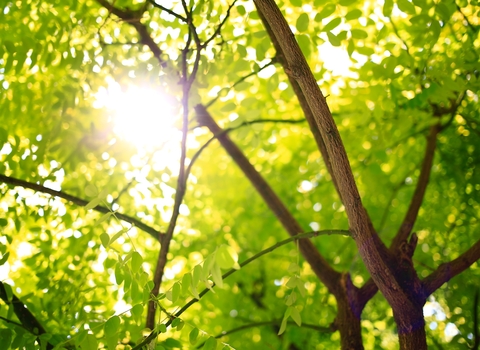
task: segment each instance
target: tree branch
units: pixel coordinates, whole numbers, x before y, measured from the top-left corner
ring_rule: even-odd
[[[282,246],[294,241],[302,241],[302,240],[318,236],[336,234],[348,236],[351,236],[351,232],[347,230],[321,230],[323,231],[306,232],[283,240],[265,249],[239,264],[240,268],[244,267],[252,262]],[[166,327],[170,326],[174,319],[179,317],[194,304],[200,301],[202,297],[215,287],[215,283],[213,283],[210,288],[203,289],[199,294],[200,299],[193,298],[171,317],[165,324]],[[159,332],[154,330],[141,342],[131,349],[134,350],[138,350],[149,344],[151,342],[158,336]],[[222,275],[222,279],[225,279],[234,273],[239,270],[233,268]]]
[[[8,295],[6,288],[3,282],[0,281],[0,297],[7,305],[11,305],[15,314],[19,320],[21,324],[22,328],[26,329],[30,333],[34,335],[39,336],[46,333],[44,328],[32,313],[21,301],[16,295],[12,292],[11,296]],[[46,348],[50,350],[55,347],[47,341]]]
[[[0,181],[12,185],[30,189],[35,191],[49,194],[55,197],[62,198],[75,204],[81,206],[86,206],[89,202],[85,200],[65,193],[65,192],[54,190],[38,184],[31,183],[26,181],[0,174]],[[121,220],[129,223],[149,234],[158,241],[161,242],[162,233],[147,225],[135,218],[116,212],[114,216]],[[105,214],[113,211],[111,209],[99,205],[92,209],[96,211]]]
[[[185,47],[182,52],[182,74],[181,81],[183,85],[182,98],[183,115],[182,124],[181,155],[179,161],[179,172],[172,215],[166,232],[161,245],[154,275],[154,286],[151,292],[154,297],[158,295],[164,272],[167,262],[167,257],[169,248],[180,212],[180,207],[185,195],[188,175],[185,164],[187,149],[187,143],[189,119],[188,120],[189,110],[189,93],[197,73],[201,55],[200,56],[201,48],[200,43],[190,12],[187,7],[185,1],[182,1],[188,21],[189,27],[189,35]],[[151,300],[148,305],[146,324],[147,328],[153,329],[155,325],[156,304],[154,300]],[[188,54],[192,36],[197,48],[196,55],[192,71],[188,76]]]
[[[333,173],[331,161],[330,157],[327,151],[326,146],[309,105],[305,96],[297,81],[291,75],[287,73],[288,79],[297,98],[313,135],[318,148],[333,182],[335,188],[341,200],[341,197],[337,181]],[[257,11],[262,22],[271,40],[276,52],[276,56],[279,62],[282,66],[285,72],[289,71],[288,65],[282,48],[270,25],[266,19],[262,11]]]
[[[390,247],[391,250],[396,250],[403,241],[407,240],[416,221],[426,190],[429,180],[436,148],[437,136],[441,129],[439,124],[435,124],[431,126],[429,134],[427,137],[427,144],[425,150],[424,158],[421,169],[420,175],[411,201],[407,213]]]
[[[231,329],[227,331],[224,331],[214,337],[218,339],[228,335],[248,329],[263,326],[280,326],[282,319],[276,320],[260,322],[256,322],[247,324]],[[302,322],[301,326],[299,326],[293,321],[286,322],[290,325],[299,327],[300,328],[306,328],[314,330],[321,333],[330,333],[334,331],[328,327],[323,327],[315,325]],[[196,346],[197,349],[202,347],[205,342],[203,342]]]
[[[237,0],[234,0],[228,8],[224,19],[222,21],[218,26],[215,31],[211,36],[211,37],[206,40],[203,44],[202,47],[205,47],[221,33],[222,28],[228,19],[230,15],[230,12]]]
[[[422,282],[424,289],[425,297],[429,296],[449,280],[467,269],[475,262],[480,259],[480,239],[475,244],[457,258],[449,262],[441,264],[435,271],[425,278]]]
[[[175,17],[183,22],[188,23],[187,18],[186,18],[167,8],[162,5],[159,4],[153,0],[146,0],[155,7],[160,9],[165,12]]]
[[[110,12],[114,14],[125,22],[133,26],[137,31],[140,37],[140,43],[141,43],[149,47],[152,52],[161,65],[164,67],[166,66],[166,62],[161,58],[163,52],[159,47],[154,41],[149,32],[146,26],[140,22],[143,12],[137,12],[129,10],[123,10],[118,8],[111,4],[106,0],[95,0],[104,7]]]
[[[197,114],[197,119],[200,125],[208,127],[252,184],[287,232],[292,236],[304,232],[301,226],[274,191],[262,176],[249,161],[238,147],[216,123],[210,114],[203,105],[198,105],[194,108]],[[301,252],[319,278],[327,287],[331,291],[336,290],[336,284],[340,277],[340,273],[336,272],[320,254],[314,245],[309,240],[303,240],[299,243]]]

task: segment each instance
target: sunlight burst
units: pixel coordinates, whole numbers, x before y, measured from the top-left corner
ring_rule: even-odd
[[[114,122],[114,132],[120,137],[141,148],[150,147],[161,147],[167,143],[179,139],[180,132],[174,125],[178,118],[178,112],[170,101],[157,90],[150,88],[130,86],[125,91],[117,82],[109,82],[108,88],[99,91],[97,95],[97,100],[98,104],[105,107],[111,111]]]

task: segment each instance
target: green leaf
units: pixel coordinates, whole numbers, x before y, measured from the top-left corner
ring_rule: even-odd
[[[165,345],[170,348],[183,348],[182,343],[179,341],[175,339],[171,338],[167,338],[165,341]]]
[[[364,39],[368,37],[368,33],[363,30],[357,29],[352,29],[351,32],[352,37],[356,39]]]
[[[171,300],[174,304],[177,301],[181,293],[181,287],[178,281],[173,285],[172,290],[172,300]]]
[[[106,248],[109,246],[110,238],[108,234],[104,232],[100,235],[100,239],[103,246]]]
[[[164,324],[160,324],[156,327],[158,331],[158,332],[162,333],[166,333],[167,331],[166,325]]]
[[[143,262],[143,258],[142,257],[139,253],[135,251],[132,255],[131,268],[132,266],[132,272],[135,273],[139,271],[141,267]]]
[[[299,327],[301,327],[302,321],[300,313],[296,307],[292,307],[291,310],[291,317]]]
[[[223,288],[223,280],[221,271],[220,266],[216,263],[215,263],[212,268],[212,278],[215,283],[219,288]]]
[[[303,1],[301,0],[290,0],[290,2],[293,6],[297,7],[301,7],[303,3]]]
[[[98,190],[96,186],[91,184],[87,186],[86,186],[84,191],[85,191],[86,196],[91,197],[97,197],[98,194]]]
[[[0,218],[0,227],[4,227],[8,225],[8,220],[4,218]]]
[[[200,281],[203,274],[203,269],[201,265],[196,265],[193,270],[192,279],[192,286],[196,286],[199,282]]]
[[[215,253],[208,255],[204,262],[203,267],[201,279],[202,281],[206,281],[208,278],[215,262]]]
[[[137,321],[141,319],[143,312],[144,307],[142,304],[138,304],[134,306],[133,306],[131,310],[130,311],[134,319],[138,320]]]
[[[191,332],[189,334],[189,340],[192,345],[194,345],[196,343],[199,333],[199,329],[197,328],[193,328]]]
[[[229,247],[225,245],[221,245],[217,250],[215,257],[216,261],[216,263],[223,269],[231,269],[234,265],[236,261],[236,256],[233,250],[234,249],[229,249]]]
[[[400,10],[406,13],[411,14],[416,14],[415,10],[415,6],[410,2],[407,0],[397,0],[397,5]]]
[[[105,214],[96,221],[95,224],[98,225],[105,221],[109,219],[113,214],[112,212],[109,212]]]
[[[102,199],[100,198],[95,198],[87,204],[85,206],[85,210],[89,210],[94,208],[98,206],[102,201]]]
[[[357,9],[353,9],[346,14],[345,19],[348,20],[352,20],[357,19],[361,17],[363,13],[361,10]]]
[[[394,5],[393,0],[385,0],[383,8],[383,15],[386,17],[390,17]]]
[[[341,18],[337,17],[328,22],[322,29],[322,31],[328,32],[332,30],[338,26],[342,21]]]
[[[336,8],[336,5],[332,3],[329,3],[323,7],[322,11],[319,12],[315,17],[315,21],[320,22],[325,18],[326,18],[335,12]]]
[[[114,235],[113,236],[110,240],[109,244],[111,245],[112,244],[119,238],[129,230],[128,228],[124,228],[122,229]]]
[[[120,285],[124,280],[124,278],[122,268],[120,264],[117,264],[115,268],[115,278],[117,285]]]
[[[311,54],[311,41],[309,36],[307,35],[298,35],[296,38],[297,41],[305,57],[308,58]]]
[[[295,27],[296,27],[299,32],[304,32],[308,30],[309,24],[309,18],[308,14],[304,13],[302,13],[297,19]]]
[[[85,337],[84,341],[80,344],[81,349],[84,350],[97,350],[98,348],[98,343],[96,337],[92,334],[87,334]]]
[[[348,6],[353,4],[358,1],[356,0],[340,0],[339,3],[342,6]]]
[[[7,253],[3,254],[2,258],[0,260],[0,266],[6,263],[9,257],[10,253],[9,252],[5,252]]]
[[[278,334],[279,335],[283,334],[285,332],[287,324],[288,319],[291,313],[291,307],[288,307],[286,310],[283,318],[281,324]]]
[[[2,344],[2,348],[5,349],[9,349],[11,343],[13,338],[13,334],[12,330],[8,329],[1,328],[0,331],[0,344]]]
[[[182,294],[187,294],[192,284],[192,278],[191,273],[185,273],[182,279]]]
[[[104,326],[105,335],[108,337],[112,337],[113,336],[119,331],[120,323],[120,319],[118,316],[114,316],[107,320],[107,321]]]
[[[341,45],[341,41],[335,35],[330,32],[327,32],[327,36],[331,45],[337,47]]]
[[[207,340],[202,348],[202,349],[207,350],[215,350],[217,346],[217,340],[212,336],[210,336]]]

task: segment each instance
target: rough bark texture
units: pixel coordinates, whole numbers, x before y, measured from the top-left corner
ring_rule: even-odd
[[[415,285],[416,281],[408,280],[417,278],[414,274],[403,276],[395,269],[395,261],[386,247],[372,228],[358,192],[345,149],[325,99],[319,88],[313,75],[286,21],[275,2],[271,0],[255,0],[257,7],[267,20],[280,44],[289,68],[287,72],[297,81],[315,118],[330,157],[334,176],[337,180],[340,193],[345,206],[352,234],[355,240],[361,256],[374,281],[396,313],[400,315],[396,319],[399,329],[407,329],[418,320],[409,320],[409,315],[415,315],[422,306],[412,297],[417,289],[411,290],[411,282]],[[403,344],[409,343],[406,339],[412,336],[412,341],[420,345],[417,350],[426,349],[426,341],[423,337],[423,345],[420,338],[425,336],[425,332],[415,331],[406,334],[401,343],[402,349],[406,349]]]

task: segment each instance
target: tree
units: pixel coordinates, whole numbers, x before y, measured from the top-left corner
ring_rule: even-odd
[[[73,7],[61,2],[10,2],[3,6],[2,30],[10,36],[2,38],[1,152],[2,209],[0,308],[2,344],[11,349],[181,348],[370,349],[410,349],[479,347],[478,286],[480,187],[478,136],[479,48],[478,1],[385,0],[383,4],[350,0],[276,3],[272,1],[143,1],[78,1]],[[121,133],[121,114],[129,122]],[[141,120],[153,111],[156,119]]]

